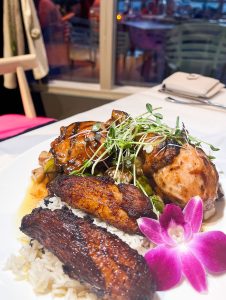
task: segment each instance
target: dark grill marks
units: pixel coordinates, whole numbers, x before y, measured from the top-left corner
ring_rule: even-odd
[[[85,283],[94,292],[100,297],[110,300],[137,300],[152,299],[154,289],[154,285],[151,275],[143,257],[116,236],[108,232],[104,229],[93,224],[89,218],[83,219],[75,216],[67,207],[53,211],[46,209],[39,208],[34,210],[31,214],[23,217],[20,230],[32,238],[37,240],[47,249],[57,256],[64,266],[64,270],[70,277]]]

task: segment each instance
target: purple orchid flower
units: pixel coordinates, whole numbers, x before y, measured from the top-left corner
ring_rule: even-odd
[[[190,199],[183,211],[177,206],[173,204],[166,205],[163,212],[160,216],[159,221],[144,217],[137,220],[141,232],[151,241],[158,246],[152,249],[145,254],[145,258],[149,266],[157,285],[157,290],[161,291],[169,289],[178,284],[184,275],[197,292],[203,292],[207,290],[206,274],[205,269],[212,273],[220,273],[226,271],[226,236],[223,232],[219,231],[199,232],[202,224],[203,212],[203,203],[200,197],[197,196]]]

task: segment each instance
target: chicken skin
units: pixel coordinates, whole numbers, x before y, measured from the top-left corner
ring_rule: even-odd
[[[60,136],[51,143],[51,147],[50,151],[53,155],[56,166],[61,169],[68,174],[73,171],[79,169],[84,163],[84,162],[92,157],[94,159],[103,154],[104,148],[100,149],[99,148],[103,143],[105,139],[106,135],[106,129],[104,123],[92,121],[85,122],[79,122],[73,123],[66,127],[61,127],[60,132]],[[98,152],[95,156],[94,154],[98,149]]]
[[[198,195],[203,199],[204,205],[204,210],[212,210],[214,206],[214,203],[217,197],[218,185],[218,174],[214,165],[203,151],[199,148],[197,148],[189,144],[184,144],[182,147],[174,146],[176,149],[172,150],[173,146],[168,147],[164,146],[166,148],[161,151],[159,149],[160,157],[155,152],[148,154],[144,152],[144,161],[143,170],[147,176],[151,176],[154,182],[156,192],[162,196],[164,200],[174,202],[184,207],[191,197]],[[161,157],[162,164],[159,163],[159,159]]]
[[[60,132],[60,136],[55,139],[51,144],[51,148],[50,151],[54,157],[55,165],[66,174],[70,174],[73,170],[79,170],[83,166],[84,162],[92,158],[92,162],[93,161],[103,154],[105,150],[104,143],[106,139],[107,130],[112,123],[118,124],[126,119],[128,115],[124,111],[113,110],[111,117],[106,123],[93,121],[77,122],[73,123],[65,127],[61,127]],[[105,158],[106,156],[102,157]]]

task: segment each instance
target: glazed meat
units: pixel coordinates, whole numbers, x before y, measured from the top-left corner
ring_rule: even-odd
[[[61,168],[65,173],[69,173],[74,170],[78,170],[83,164],[86,160],[91,158],[98,149],[105,139],[106,134],[106,130],[104,124],[100,122],[90,121],[85,122],[79,122],[73,123],[66,127],[61,127],[60,132],[60,136],[51,143],[51,147],[50,151],[53,155],[56,166]],[[105,149],[103,148],[98,151],[98,152],[94,159],[101,155]]]
[[[160,169],[172,163],[175,157],[179,154],[180,150],[179,146],[174,142],[170,140],[164,140],[166,141],[160,143],[156,146],[154,148],[150,153],[145,152],[147,151],[143,151],[144,161],[144,163],[142,167],[145,174],[150,175],[151,175]],[[155,142],[158,138],[156,137]]]
[[[112,110],[111,118],[107,121],[106,120],[105,125],[107,128],[113,123],[115,123],[117,125],[121,123],[126,120],[129,116],[126,112],[118,110]]]
[[[128,116],[124,111],[113,110],[112,113],[111,118],[105,123],[93,121],[77,122],[73,123],[66,127],[61,127],[60,132],[60,136],[55,139],[51,144],[51,148],[50,151],[53,155],[55,164],[58,168],[62,169],[64,173],[68,174],[73,171],[80,169],[84,162],[92,157],[94,160],[102,154],[106,150],[103,145],[106,138],[107,132],[108,127],[114,122],[118,124],[124,120]]]
[[[126,184],[122,184],[116,185],[112,179],[108,177],[84,177],[71,175],[59,175],[49,186],[50,193],[60,197],[62,200],[74,208],[78,208],[103,220],[119,229],[129,233],[136,233],[140,234],[136,220],[141,216],[152,217],[156,217],[152,210],[152,206],[150,200],[139,189],[132,185]]]
[[[63,264],[64,271],[68,276],[85,284],[95,293],[101,298],[111,300],[147,300],[151,299],[154,291],[154,284],[148,267],[143,257],[116,236],[108,232],[104,229],[93,224],[90,219],[84,219],[75,216],[68,208],[64,208],[52,211],[48,209],[44,209],[40,208],[33,210],[33,212],[22,219],[21,231],[30,237],[39,241],[42,245],[56,256]]]
[[[192,196],[198,195],[203,199],[205,211],[210,215],[214,214],[215,201],[217,197],[218,185],[218,174],[214,165],[203,151],[199,148],[187,143],[186,130],[184,130],[176,137],[177,143],[174,138],[163,140],[165,138],[158,132],[149,132],[143,136],[139,134],[135,137],[137,142],[141,140],[147,144],[141,149],[136,159],[141,165],[137,170],[136,176],[145,175],[157,194],[161,196],[165,202],[173,202],[179,204],[182,208],[187,203]],[[130,118],[128,114],[122,111],[113,110],[111,118],[104,123],[98,122],[88,122],[74,123],[61,129],[61,134],[51,145],[51,151],[54,157],[55,165],[67,174],[74,170],[79,170],[86,160],[92,158],[93,163],[100,155],[103,155],[102,159],[106,160],[104,165],[98,163],[96,168],[109,175],[114,174],[115,166],[111,164],[119,155],[119,149],[113,150],[104,156],[106,138],[110,136],[107,135],[110,126],[114,123],[118,129],[119,124]],[[123,207],[126,201],[117,196],[115,201],[111,205],[109,201],[101,201],[97,191],[91,206],[85,200],[84,205],[81,199],[86,198],[90,203],[89,196],[89,191],[85,192],[82,188],[84,181],[81,185],[81,192],[73,200],[69,200],[69,196],[70,192],[65,192],[65,201],[70,202],[74,205],[106,220],[113,225],[118,223],[121,229],[124,228],[124,224],[128,221],[128,228],[133,228],[132,232],[137,230],[136,220],[127,209],[131,206]],[[132,180],[133,170],[130,165],[129,167],[125,166],[127,152],[125,151],[123,163],[119,166],[118,176],[120,183],[126,177]],[[120,185],[114,189],[120,191]],[[101,184],[101,193],[104,188]],[[115,202],[117,207],[121,209],[115,209]],[[150,141],[150,149],[147,148]],[[137,211],[137,204],[134,211]],[[121,224],[118,220],[122,219]],[[129,176],[126,175],[128,170]],[[89,186],[90,191],[93,189]],[[134,203],[133,199],[130,203]]]
[[[218,174],[214,165],[202,150],[189,144],[184,144],[182,147],[172,150],[173,146],[167,150],[167,147],[160,152],[160,156],[154,152],[149,154],[145,153],[145,162],[143,168],[146,175],[150,175],[153,179],[156,186],[156,191],[166,200],[178,203],[179,205],[184,206],[192,196],[200,195],[204,202],[204,209],[209,211],[214,208],[214,202],[217,198],[218,184]],[[157,163],[160,157],[163,163],[162,165]]]

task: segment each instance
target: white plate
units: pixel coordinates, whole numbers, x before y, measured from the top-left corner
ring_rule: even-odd
[[[30,179],[31,170],[37,166],[38,162],[38,156],[42,150],[49,150],[50,144],[50,140],[47,141],[36,146],[23,154],[3,170],[0,172],[0,199],[1,203],[0,216],[0,237],[1,241],[0,250],[0,298],[6,300],[19,299],[17,300],[52,299],[50,295],[41,296],[36,296],[28,282],[24,281],[16,281],[11,273],[12,272],[2,270],[7,259],[12,253],[16,253],[20,246],[20,245],[16,238],[16,230],[15,221],[17,211],[25,195]],[[219,276],[208,275],[208,286],[209,290],[207,294],[199,294],[193,290],[191,286],[187,282],[183,281],[178,287],[166,292],[156,293],[155,300],[182,300],[189,300],[193,299],[198,300],[200,299],[211,300],[215,299],[220,300],[225,300],[226,290],[226,274]],[[225,201],[219,201],[217,210],[218,214],[208,225],[209,229],[226,231],[226,214]],[[225,178],[220,178],[225,192],[226,190],[226,185]]]

